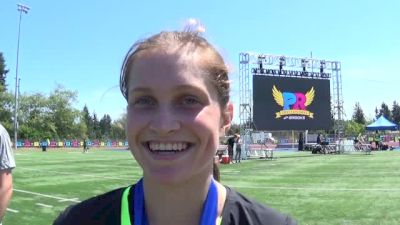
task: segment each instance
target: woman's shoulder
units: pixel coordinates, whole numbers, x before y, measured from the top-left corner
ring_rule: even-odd
[[[123,192],[126,188],[120,188],[111,191],[88,199],[76,204],[67,207],[58,217],[54,222],[53,225],[70,225],[89,224],[93,225],[110,224],[119,224],[120,218],[121,200]]]
[[[227,192],[227,196],[225,205],[223,210],[222,217],[222,221],[221,225],[285,225],[294,225],[298,223],[292,219],[292,218],[256,201],[247,197],[236,191],[226,186]]]

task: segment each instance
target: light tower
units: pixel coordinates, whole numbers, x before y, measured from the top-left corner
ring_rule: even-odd
[[[18,114],[18,103],[19,83],[18,73],[19,55],[19,47],[20,39],[21,23],[22,15],[23,13],[27,14],[30,9],[28,6],[20,4],[17,4],[17,9],[20,13],[18,30],[17,49],[16,71],[15,82],[15,96],[14,115],[14,148],[17,149],[17,143],[18,123],[17,118]]]

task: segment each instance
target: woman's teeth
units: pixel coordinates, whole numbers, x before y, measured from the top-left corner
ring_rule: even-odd
[[[187,149],[188,147],[188,143],[184,142],[150,142],[149,141],[148,146],[151,151],[164,152],[179,152]]]

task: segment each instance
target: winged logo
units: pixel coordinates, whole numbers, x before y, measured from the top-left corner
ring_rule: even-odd
[[[282,106],[283,108],[284,104],[284,99],[281,91],[277,89],[275,85],[273,85],[272,92],[274,99],[278,105]],[[313,102],[315,94],[315,91],[313,87],[311,87],[311,89],[305,94],[306,98],[306,102],[303,104],[306,106],[308,106]]]
[[[304,105],[306,106],[310,105],[313,101],[314,100],[315,92],[313,87],[311,87],[311,89],[307,92],[305,96],[306,96],[306,101]]]
[[[284,103],[282,92],[281,92],[277,89],[275,85],[273,85],[272,93],[275,101],[276,101],[277,104],[283,107]]]

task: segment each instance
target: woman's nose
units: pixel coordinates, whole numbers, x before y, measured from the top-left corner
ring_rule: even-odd
[[[180,123],[177,118],[177,115],[170,106],[160,106],[158,110],[156,111],[152,117],[152,119],[150,125],[150,129],[156,132],[160,135],[166,135],[171,133],[180,129]]]

